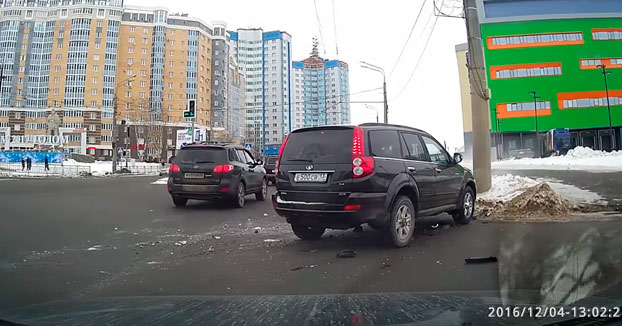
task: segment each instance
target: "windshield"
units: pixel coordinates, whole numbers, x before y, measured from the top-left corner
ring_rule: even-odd
[[[0,0],[0,326],[6,321],[22,325],[267,325],[308,326],[437,325],[574,325],[622,322],[622,312],[607,307],[622,307],[622,0],[238,0],[226,1],[168,0]]]
[[[226,159],[226,150],[218,148],[211,148],[207,149],[185,149],[180,151],[174,162],[178,164],[209,163],[223,163]]]
[[[351,153],[353,129],[314,129],[307,131],[292,133],[289,138],[283,151],[281,162],[282,164],[293,163],[299,164],[310,163],[347,163],[351,161],[352,155]]]

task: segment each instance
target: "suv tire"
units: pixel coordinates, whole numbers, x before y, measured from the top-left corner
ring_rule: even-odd
[[[474,213],[475,205],[475,197],[473,189],[468,185],[463,192],[459,201],[459,208],[452,212],[452,216],[455,223],[463,225],[469,224],[472,219]]]
[[[408,245],[414,233],[415,223],[415,216],[416,212],[412,201],[406,196],[399,196],[396,200],[391,210],[390,221],[388,230],[391,242],[396,247],[404,247]]]
[[[264,178],[262,182],[262,184],[261,188],[259,192],[255,193],[255,196],[258,201],[265,201],[267,197],[267,191],[268,183],[266,179]]]
[[[236,193],[234,196],[233,201],[234,207],[239,208],[243,208],[245,203],[245,197],[246,193],[245,186],[243,182],[239,182]]]
[[[325,231],[325,228],[317,227],[312,227],[299,224],[291,224],[292,230],[296,236],[303,240],[319,240]]]
[[[172,196],[172,199],[175,206],[180,207],[181,207],[186,205],[188,200],[187,198],[183,198],[175,196]]]

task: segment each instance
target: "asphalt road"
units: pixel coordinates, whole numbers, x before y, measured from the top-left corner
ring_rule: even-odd
[[[151,184],[157,177],[125,177],[119,178],[0,180],[0,319],[6,310],[54,300],[126,296],[330,294],[447,291],[494,291],[506,302],[518,299],[506,290],[536,290],[537,295],[526,299],[535,302],[552,302],[598,294],[620,297],[619,285],[622,278],[622,220],[563,223],[488,223],[477,221],[465,226],[454,226],[447,214],[418,222],[416,235],[409,248],[392,249],[381,234],[366,227],[363,232],[329,231],[320,241],[304,242],[294,237],[285,221],[275,214],[269,201],[260,202],[249,196],[244,209],[234,209],[222,204],[192,201],[184,208],[174,207],[164,185]],[[472,256],[497,256],[499,263],[465,264],[464,258]],[[357,251],[356,258],[342,259],[334,256],[344,248]],[[438,220],[446,225],[437,229],[428,228]]]

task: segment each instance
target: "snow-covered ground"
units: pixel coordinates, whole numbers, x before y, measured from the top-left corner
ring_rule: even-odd
[[[167,184],[168,180],[168,177],[163,177],[165,178],[161,178],[151,183],[152,184],[158,185],[162,185]]]
[[[554,170],[582,170],[594,172],[603,172],[622,171],[622,151],[618,151],[608,152],[595,150],[585,147],[576,147],[568,152],[566,156],[556,156],[544,158],[532,158],[514,159],[492,162],[492,168],[498,170],[526,170],[531,169]]]
[[[577,203],[604,204],[604,200],[599,194],[579,188],[575,186],[558,182],[560,180],[548,179],[536,179],[508,174],[499,176],[493,176],[492,185],[491,189],[484,193],[478,195],[478,198],[485,200],[498,201],[508,201],[519,195],[526,189],[541,183],[548,183],[552,189],[559,193],[563,197],[572,202]]]
[[[93,163],[84,163],[78,162],[72,159],[68,159],[63,162],[62,166],[57,163],[50,164],[50,171],[45,171],[44,164],[38,163],[33,163],[31,171],[22,171],[20,163],[0,164],[0,176],[23,177],[67,176],[71,177],[89,173],[94,176],[104,176],[112,173],[112,161],[97,161]],[[128,168],[133,174],[150,175],[156,175],[160,173],[161,165],[157,163],[133,162],[128,162]],[[125,168],[125,163],[119,163],[118,169]]]

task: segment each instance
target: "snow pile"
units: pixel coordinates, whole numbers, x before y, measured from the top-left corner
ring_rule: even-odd
[[[508,174],[504,175],[497,175],[493,176],[491,189],[484,193],[478,194],[478,199],[484,201],[501,202],[505,202],[509,201],[529,188],[542,183],[546,183],[555,191],[568,200],[575,203],[604,204],[604,199],[599,194],[579,188],[575,186],[558,182],[560,180],[542,179],[536,179]]]
[[[539,182],[531,178],[512,175],[510,174],[499,176],[493,176],[492,185],[491,189],[484,193],[478,195],[478,199],[490,201],[500,201],[504,202],[508,201],[522,193],[526,189],[538,184]]]
[[[507,219],[511,220],[528,219],[541,219],[548,218],[557,219],[567,216],[569,212],[582,209],[587,204],[594,204],[601,205],[605,203],[602,197],[596,193],[570,185],[546,179],[535,179],[508,174],[493,177],[491,190],[478,195],[476,209],[484,216],[493,219]]]
[[[522,219],[532,217],[540,218],[549,217],[557,217],[555,218],[565,217],[571,211],[577,209],[576,205],[565,199],[556,192],[546,183],[542,183],[529,188],[508,202],[498,211],[493,212],[492,216],[500,216],[506,219]]]
[[[168,181],[168,177],[164,177],[166,178],[161,178],[151,183],[151,184],[158,185],[166,185]]]
[[[568,152],[566,156],[556,156],[544,158],[532,158],[514,159],[492,162],[493,169],[502,170],[544,169],[545,170],[584,170],[598,172],[622,171],[622,151],[607,152],[595,150],[585,147],[576,147]]]

